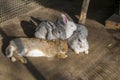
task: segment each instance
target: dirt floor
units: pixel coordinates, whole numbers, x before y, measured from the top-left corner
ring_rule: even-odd
[[[51,20],[53,21],[60,17],[60,12],[59,11],[43,7],[44,6],[39,7],[39,5],[38,7],[32,11],[30,11],[30,12],[14,18],[10,20],[3,22],[0,26],[0,33],[1,31],[0,40],[0,44],[1,48],[0,55],[0,80],[119,80],[120,68],[119,69],[120,63],[120,45],[119,30],[117,33],[114,31],[110,30],[106,30],[105,26],[102,23],[103,18],[98,17],[97,20],[91,19],[87,19],[86,24],[87,27],[89,32],[88,40],[90,47],[90,53],[87,55],[82,53],[78,55],[76,55],[73,51],[69,49],[68,53],[68,58],[64,59],[59,59],[49,60],[45,58],[27,58],[28,62],[28,64],[22,64],[19,62],[12,63],[11,61],[4,56],[4,52],[6,47],[8,44],[9,40],[10,40],[14,37],[34,37],[34,30],[36,26],[40,21],[38,20]],[[101,11],[96,12],[96,16],[99,12],[100,15],[102,11],[106,11],[102,9]],[[93,15],[92,12],[91,15]],[[101,22],[98,21],[100,20]]]

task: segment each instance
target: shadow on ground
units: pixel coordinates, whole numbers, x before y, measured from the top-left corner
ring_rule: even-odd
[[[90,0],[90,2],[88,10],[88,14],[87,18],[89,18],[97,21],[103,24],[105,24],[105,20],[108,18],[114,13],[115,9],[116,8],[114,2],[115,4],[115,0],[105,0],[107,1],[101,0],[96,0],[98,1],[94,0]],[[81,9],[82,4],[83,0],[53,0],[55,1],[51,0],[44,0],[46,1],[40,0],[36,0],[37,4],[38,2],[39,4],[44,6],[50,8],[64,12],[65,12],[76,22],[78,22],[78,20],[75,15],[80,15]]]
[[[27,64],[24,64],[29,71],[33,76],[35,78],[37,79],[35,80],[46,80],[44,76],[40,73],[32,63],[26,58],[27,60]]]

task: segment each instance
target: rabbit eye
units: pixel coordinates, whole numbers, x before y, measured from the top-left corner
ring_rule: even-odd
[[[61,31],[58,31],[58,33],[61,33]]]
[[[82,40],[78,39],[79,42],[82,42],[80,41]]]
[[[78,31],[78,35],[81,34],[81,31]]]

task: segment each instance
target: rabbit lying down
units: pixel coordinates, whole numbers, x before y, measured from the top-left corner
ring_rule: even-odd
[[[82,53],[80,52],[85,52],[83,53],[88,54],[89,52],[89,45],[87,40],[88,32],[87,28],[83,25],[77,24],[78,28],[77,26],[78,29],[75,31],[74,31],[73,35],[69,38],[68,39],[68,46],[77,54]]]
[[[44,39],[30,38],[18,38],[11,40],[7,48],[6,47],[6,51],[5,53],[7,57],[11,59],[12,62],[13,60],[13,62],[17,60],[18,60],[23,63],[26,63],[27,62],[25,58],[23,57],[43,57],[52,58],[56,57],[61,58],[66,58],[67,56],[66,54],[68,49],[67,42],[66,40],[51,40],[49,41]]]
[[[73,21],[68,20],[68,18],[63,14],[61,14],[61,19],[59,19],[55,22],[47,21],[42,21],[36,29],[35,32],[35,37],[37,38],[41,38],[51,40],[60,38],[58,39],[64,39],[62,40],[67,39],[73,34],[73,33],[77,28],[77,27]]]
[[[65,29],[59,26],[58,25],[56,29],[56,26],[53,22],[49,21],[42,21],[40,25],[38,25],[40,26],[36,28],[35,32],[35,36],[36,38],[40,38],[49,40],[60,39],[64,40],[66,37]]]

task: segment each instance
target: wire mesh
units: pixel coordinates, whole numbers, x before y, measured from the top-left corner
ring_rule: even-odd
[[[35,8],[36,7],[32,5],[32,2],[35,0],[0,0],[0,23],[12,18],[13,18],[27,12]]]

